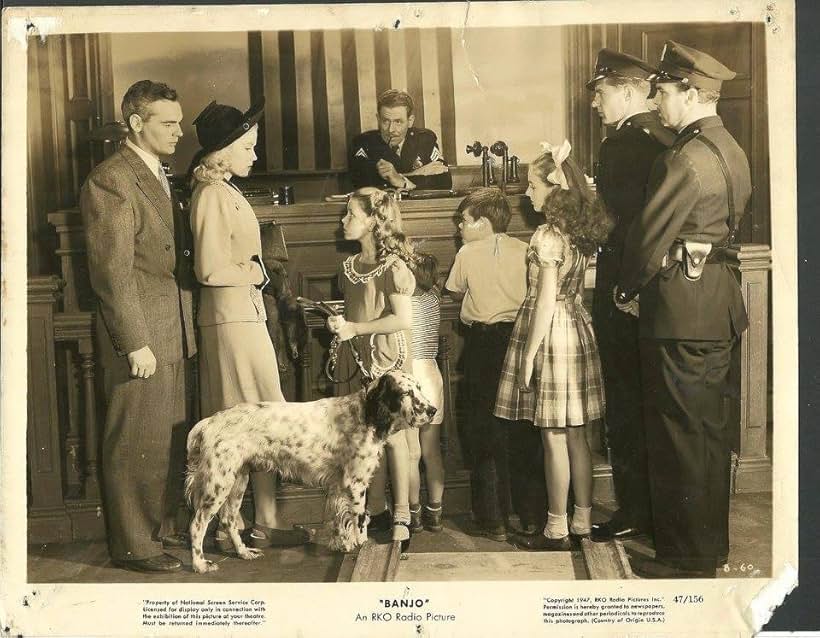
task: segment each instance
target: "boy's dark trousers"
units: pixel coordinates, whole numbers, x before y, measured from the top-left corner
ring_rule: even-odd
[[[543,466],[543,450],[539,432],[528,422],[499,419],[493,414],[498,386],[513,326],[513,322],[499,322],[492,325],[475,323],[466,330],[464,363],[468,420],[465,431],[471,464],[472,509],[478,523],[487,527],[496,527],[506,523],[512,510],[517,514],[523,527],[532,524],[543,528],[546,509],[546,499]]]

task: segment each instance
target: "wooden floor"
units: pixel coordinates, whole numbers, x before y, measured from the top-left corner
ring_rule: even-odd
[[[28,575],[30,583],[247,582],[334,582],[340,579],[344,555],[328,551],[324,542],[326,532],[318,527],[316,542],[302,547],[266,550],[263,558],[250,562],[213,553],[207,556],[219,563],[219,571],[205,575],[194,574],[190,568],[190,552],[183,550],[169,551],[183,562],[183,571],[165,575],[145,575],[113,567],[110,563],[105,543],[97,542],[34,546],[29,547]],[[445,580],[542,580],[587,579],[585,564],[581,551],[562,553],[540,553],[520,552],[513,545],[470,536],[463,532],[469,517],[458,516],[445,520],[445,529],[439,533],[422,532],[414,536],[406,559],[400,562],[397,579],[402,581]],[[767,494],[734,495],[731,506],[730,527],[731,542],[729,571],[718,574],[725,577],[769,576],[771,571],[771,496]],[[630,558],[652,555],[652,549],[646,541],[634,540],[623,543]],[[605,520],[611,512],[612,504],[596,504],[594,520]]]

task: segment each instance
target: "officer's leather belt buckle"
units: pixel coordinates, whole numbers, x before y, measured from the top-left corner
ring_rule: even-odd
[[[714,263],[722,255],[722,251],[717,251],[713,258],[709,259],[712,252],[712,244],[707,242],[697,242],[689,240],[681,240],[674,243],[662,261],[662,267],[665,267],[672,262],[678,262],[682,263],[684,276],[691,281],[698,281],[702,275],[706,262]]]

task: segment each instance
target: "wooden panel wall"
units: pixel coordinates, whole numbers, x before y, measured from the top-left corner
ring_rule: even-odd
[[[109,108],[111,92],[111,70],[109,38],[105,35],[91,34],[51,35],[44,41],[34,37],[29,40],[28,57],[28,176],[28,265],[30,273],[39,274],[57,272],[53,231],[48,224],[47,215],[55,210],[76,205],[82,184],[93,167],[104,158],[103,144],[90,142],[86,135],[95,125],[113,119]]]
[[[348,30],[258,32],[248,33],[252,101],[264,96],[266,100],[264,127],[264,165],[260,162],[257,167],[265,171],[346,169],[349,142],[356,134],[376,127],[376,101],[379,94],[390,87],[408,91],[415,100],[416,125],[431,128],[437,132],[445,157],[456,159],[454,94],[450,29]]]

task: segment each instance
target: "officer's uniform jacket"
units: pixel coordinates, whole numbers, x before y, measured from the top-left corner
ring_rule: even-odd
[[[413,127],[409,128],[399,155],[383,140],[378,130],[365,131],[352,140],[349,164],[353,186],[357,188],[366,186],[385,187],[386,183],[381,177],[376,167],[378,160],[383,159],[393,164],[400,175],[408,173],[434,161],[444,161],[437,142],[436,134],[429,129]],[[452,184],[451,175],[447,172],[438,175],[426,176],[411,176],[407,178],[420,189],[450,189]]]
[[[617,281],[625,238],[630,224],[643,208],[651,169],[656,158],[674,142],[676,133],[662,125],[656,113],[644,112],[631,116],[606,138],[602,142],[599,152],[598,170],[596,176],[596,188],[616,224],[598,259],[598,280],[607,291],[607,298],[611,299],[611,292]]]
[[[725,244],[730,232],[727,184],[718,159],[705,141],[711,141],[720,151],[726,163],[732,186],[735,214],[739,220],[751,195],[749,164],[744,152],[724,127],[720,116],[710,116],[692,123],[681,131],[672,147],[657,158],[651,172],[646,206],[630,226],[625,240],[624,255],[618,286],[627,300],[640,292],[641,337],[686,340],[725,340],[740,335],[748,323],[740,289],[733,274],[724,262],[707,263],[699,280],[691,281],[685,277],[681,263],[672,261],[662,268],[664,258],[676,240],[709,242],[717,246]]]

